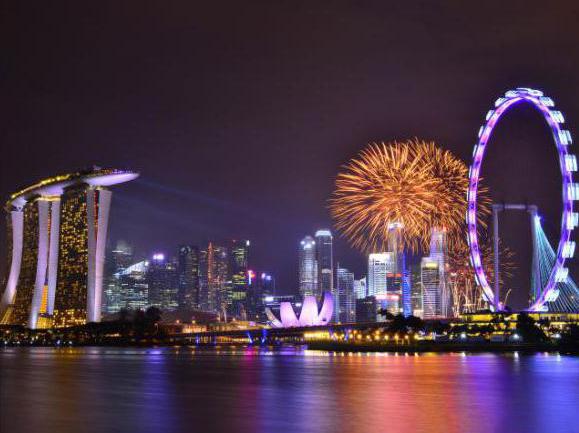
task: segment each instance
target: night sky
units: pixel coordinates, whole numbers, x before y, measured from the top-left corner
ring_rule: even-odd
[[[0,197],[7,198],[10,193],[41,178],[94,165],[138,169],[140,180],[114,188],[110,242],[122,238],[134,244],[141,255],[155,251],[174,252],[178,243],[203,244],[209,239],[249,238],[252,242],[251,260],[253,268],[272,271],[277,276],[279,292],[293,292],[297,286],[297,247],[302,236],[331,225],[327,204],[337,170],[369,141],[415,138],[432,139],[468,162],[479,126],[496,97],[516,86],[537,87],[553,98],[576,136],[579,123],[579,5],[576,1],[398,2],[267,1],[157,2],[129,1],[99,2],[3,2],[0,8],[0,144]],[[539,204],[550,239],[558,237],[561,189],[555,148],[539,113],[521,105],[504,118],[490,144],[482,170],[495,199]],[[530,228],[523,214],[508,214],[501,228],[506,243],[518,253],[519,273],[511,282],[520,300],[525,298],[530,261]],[[366,260],[341,240],[336,240],[335,259],[361,276]],[[5,226],[2,220],[0,242],[5,245]]]

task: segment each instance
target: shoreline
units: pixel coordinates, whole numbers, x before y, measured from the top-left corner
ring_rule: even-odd
[[[468,344],[460,343],[426,343],[407,345],[388,345],[356,344],[329,342],[308,342],[307,346],[309,350],[319,350],[337,352],[360,352],[411,353],[453,353],[457,352],[488,353],[528,353],[555,352],[563,354],[575,355],[579,355],[579,347],[568,347],[555,345],[548,343],[530,344],[520,343],[515,344],[485,343]]]

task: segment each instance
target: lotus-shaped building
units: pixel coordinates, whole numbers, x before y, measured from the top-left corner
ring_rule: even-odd
[[[328,324],[332,318],[334,306],[334,302],[333,295],[329,292],[325,292],[321,309],[318,311],[318,304],[315,296],[305,296],[303,302],[301,310],[298,318],[290,302],[282,302],[280,305],[280,320],[278,320],[270,309],[266,307],[266,314],[272,326],[278,328],[296,327],[317,326]]]

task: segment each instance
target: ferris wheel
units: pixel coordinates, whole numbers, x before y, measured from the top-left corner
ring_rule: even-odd
[[[575,242],[571,240],[572,230],[579,225],[579,214],[573,211],[573,201],[579,200],[579,184],[573,182],[573,172],[577,171],[577,163],[576,156],[569,153],[569,147],[572,143],[571,133],[563,127],[565,120],[563,114],[555,109],[555,105],[552,99],[546,96],[541,91],[521,87],[506,92],[504,96],[497,99],[494,108],[488,111],[485,122],[479,129],[478,140],[473,152],[473,160],[469,170],[469,187],[467,193],[467,200],[468,204],[466,217],[467,229],[467,238],[476,281],[482,288],[483,295],[495,312],[504,309],[498,295],[498,290],[493,292],[482,263],[477,227],[477,194],[482,162],[489,139],[498,121],[507,110],[518,103],[528,102],[540,111],[550,128],[558,153],[559,163],[562,179],[562,209],[560,238],[556,250],[556,257],[546,283],[542,287],[530,306],[529,311],[545,311],[547,302],[555,299],[557,293],[556,289],[557,283],[567,282],[569,271],[565,266],[565,261],[573,257],[575,249]]]

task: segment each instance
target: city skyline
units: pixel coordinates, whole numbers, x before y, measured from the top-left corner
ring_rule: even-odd
[[[6,197],[17,187],[61,171],[94,164],[134,168],[145,176],[117,192],[112,202],[111,239],[130,239],[139,252],[168,249],[179,243],[201,244],[211,239],[249,238],[257,245],[255,262],[277,274],[280,288],[292,284],[296,263],[288,260],[296,242],[313,227],[332,227],[326,205],[337,169],[370,141],[423,137],[431,139],[469,163],[476,132],[491,100],[517,85],[543,89],[554,98],[570,120],[579,118],[579,92],[575,77],[579,59],[560,47],[577,38],[572,13],[537,2],[526,2],[523,14],[517,4],[505,3],[485,11],[466,4],[455,9],[417,4],[391,10],[385,5],[310,5],[311,13],[288,7],[279,13],[252,5],[231,5],[227,16],[215,5],[163,10],[164,20],[147,8],[120,10],[114,17],[97,7],[42,5],[33,17],[24,5],[13,5],[2,18],[3,41],[20,41],[4,49],[6,75],[2,82],[0,108],[6,127],[3,137],[6,146],[0,172],[0,197]],[[492,140],[510,145],[491,147],[482,173],[498,201],[532,201],[544,210],[544,228],[550,239],[557,237],[559,183],[549,132],[531,106],[515,108],[499,125]],[[518,254],[513,294],[523,293],[530,264],[527,231],[517,226],[516,216],[507,215],[503,223],[505,240]],[[334,250],[357,276],[365,267],[365,258],[335,235]],[[0,223],[0,243],[6,246],[4,219]],[[0,263],[6,263],[7,249],[0,248]],[[80,18],[61,22],[62,15]],[[484,62],[474,52],[485,51]],[[275,35],[264,41],[262,34]],[[543,174],[529,178],[528,172]]]
[[[1,433],[204,432],[374,433],[378,431],[440,433],[578,433],[579,335],[579,80],[579,2],[570,0],[455,1],[247,0],[145,2],[130,0],[107,2],[4,2],[0,10],[0,143],[0,429]]]

